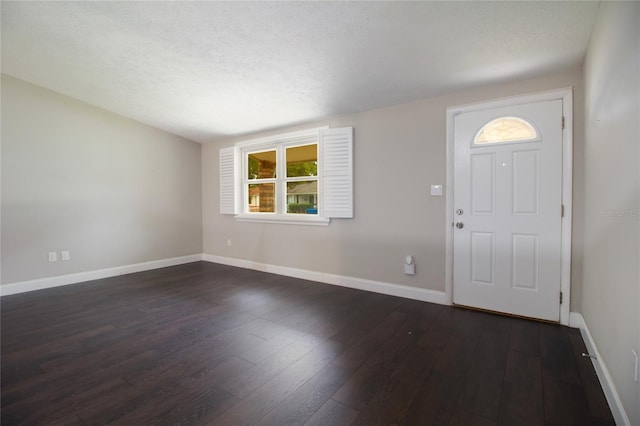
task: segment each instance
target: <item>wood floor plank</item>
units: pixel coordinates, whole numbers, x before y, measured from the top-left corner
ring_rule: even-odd
[[[459,370],[441,371],[443,370],[432,369],[429,375],[422,385],[407,411],[402,424],[407,425],[448,425],[457,409],[457,401],[465,382],[466,371]]]
[[[452,320],[456,324],[455,328],[451,329],[433,368],[443,371],[456,372],[461,372],[465,377],[473,358],[476,346],[480,336],[481,325],[475,319],[475,312],[463,310],[453,312]]]
[[[108,379],[100,383],[95,383],[90,387],[74,394],[64,400],[64,403],[56,404],[56,408],[52,410],[45,406],[43,408],[43,418],[39,421],[35,419],[29,419],[29,423],[41,424],[42,420],[49,421],[54,424],[73,415],[84,420],[90,413],[98,410],[101,412],[106,408],[115,407],[132,398],[142,395],[138,390],[134,388],[122,378],[116,377],[117,378]],[[105,394],[113,395],[113,399],[109,401],[102,401],[98,404],[95,403]]]
[[[301,425],[307,422],[329,399],[346,381],[353,373],[349,370],[345,369],[332,364],[329,364],[296,390],[284,401],[259,420],[256,424],[265,426],[274,425]]]
[[[544,408],[542,386],[542,370],[540,357],[528,353],[510,350],[508,358],[500,405],[500,413],[498,421],[499,425],[516,425],[529,426],[544,425]]]
[[[300,337],[277,352],[249,368],[220,386],[238,397],[243,398],[264,384],[315,348],[321,345],[322,340],[314,336],[298,336]]]
[[[360,415],[352,423],[357,425],[400,424],[404,419],[412,402],[430,371],[433,364],[439,353],[434,351],[426,353],[419,346],[414,346],[411,351],[398,367],[383,384],[364,409],[360,411]]]
[[[237,402],[237,398],[224,390],[214,387],[212,387],[195,396],[187,392],[179,397],[177,403],[165,411],[159,414],[155,413],[150,414],[151,421],[142,420],[151,424],[160,425],[181,425],[212,424],[211,421],[222,414],[231,404]],[[129,419],[123,417],[121,421],[123,425],[127,426]]]
[[[543,377],[543,392],[544,398],[545,420],[547,424],[560,425],[564,425],[587,426],[592,425],[592,420],[587,407],[587,402],[581,387],[577,385],[560,381],[547,377]]]
[[[37,405],[51,402],[49,395],[56,398],[67,395],[73,392],[82,392],[96,384],[137,369],[141,366],[157,359],[158,355],[152,351],[145,351],[124,360],[119,364],[107,366],[100,365],[95,367],[93,371],[82,372],[69,368],[43,374],[11,386],[3,385],[2,390],[2,407],[13,411],[15,403]]]
[[[282,332],[268,339],[264,340],[257,345],[239,354],[240,357],[254,364],[257,364],[278,353],[302,337],[300,333],[291,332],[287,330],[283,330]]]
[[[575,333],[568,334],[573,349],[580,378],[586,399],[589,411],[595,424],[602,425],[615,425],[615,421],[612,415],[605,397],[601,389],[601,386],[595,371],[591,358],[582,356],[582,353],[588,353],[587,349],[580,335]]]
[[[421,336],[419,332],[413,332],[407,329],[407,324],[401,324],[393,336],[378,347],[368,359],[356,372],[353,376],[332,398],[359,411],[363,410],[377,393],[383,389],[396,369],[406,361],[407,355],[416,344]]]
[[[334,400],[328,400],[306,423],[305,421],[304,426],[350,426],[357,416],[358,416],[359,412]]]
[[[193,399],[196,396],[190,391],[183,389],[178,386],[171,385],[162,387],[152,387],[138,391],[141,393],[134,397],[130,396],[118,404],[113,410],[106,412],[101,409],[82,415],[83,419],[92,424],[106,423],[126,426],[127,425],[134,425],[143,424],[157,417],[159,413],[163,413],[165,410],[174,408],[183,398]]]
[[[474,351],[473,358],[466,378],[466,382],[458,399],[458,407],[486,419],[498,420],[504,375],[506,370],[510,327],[510,323],[492,315],[486,315],[478,318],[477,322],[483,322],[482,330],[479,334],[478,342]]]
[[[241,333],[232,340],[227,339],[223,340],[211,339],[204,343],[199,343],[193,346],[186,346],[174,352],[162,354],[153,363],[149,363],[127,374],[123,375],[129,382],[142,387],[145,383],[166,381],[175,378],[189,376],[199,369],[208,364],[221,362],[229,357],[245,351],[262,343],[262,339],[249,333]]]
[[[406,315],[400,312],[393,311],[381,322],[346,351],[335,360],[334,363],[345,368],[353,369],[357,368],[370,358],[370,354],[375,352],[379,347],[396,333],[399,326],[406,319]]]
[[[580,379],[572,347],[567,335],[563,330],[561,326],[550,324],[539,324],[541,347],[541,355],[543,371],[543,376],[568,383],[580,385]]]
[[[253,366],[253,364],[241,358],[234,356],[222,360],[212,359],[203,361],[202,366],[193,373],[183,378],[180,382],[181,386],[198,388],[199,389],[206,389],[212,386],[218,387],[220,383],[224,383],[240,374]]]
[[[234,405],[221,416],[215,419],[215,423],[232,425],[239,424],[253,424],[259,420],[284,401],[287,397],[328,364],[344,349],[341,344],[327,341],[325,345],[315,347],[301,358],[296,361],[288,368],[278,374]]]
[[[540,356],[540,341],[539,324],[536,322],[518,318],[511,318],[511,328],[509,346],[511,350],[527,353],[537,356]]]
[[[382,322],[394,309],[390,306],[380,303],[380,299],[367,298],[364,303],[353,307],[351,315],[347,317],[342,328],[331,336],[332,340],[341,342],[350,347],[360,341]]]
[[[454,414],[449,426],[496,426],[496,420],[488,419],[477,414],[478,413],[471,412],[464,410],[457,410]]]

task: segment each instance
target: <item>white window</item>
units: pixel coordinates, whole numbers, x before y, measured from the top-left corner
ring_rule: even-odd
[[[540,140],[538,133],[532,123],[526,120],[517,117],[509,116],[505,116],[494,119],[487,123],[479,130],[474,139],[473,144],[478,145],[519,142],[528,142]]]
[[[290,223],[328,224],[330,218],[353,218],[353,128],[319,128],[238,143],[233,147],[220,149],[220,214],[234,214],[238,220]]]

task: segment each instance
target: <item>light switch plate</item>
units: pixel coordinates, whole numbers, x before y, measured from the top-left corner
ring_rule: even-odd
[[[442,196],[442,185],[431,185],[431,195],[434,196]]]

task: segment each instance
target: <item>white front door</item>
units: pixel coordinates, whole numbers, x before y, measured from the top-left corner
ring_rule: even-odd
[[[562,99],[460,113],[454,117],[454,210],[453,251],[454,255],[453,298],[455,304],[539,319],[559,321],[560,309],[562,184]]]

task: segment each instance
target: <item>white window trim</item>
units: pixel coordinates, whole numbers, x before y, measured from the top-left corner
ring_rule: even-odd
[[[292,214],[262,213],[255,212],[257,213],[242,213],[235,215],[236,220],[243,222],[270,223],[289,224],[325,226],[330,224],[330,218],[319,217],[316,215],[306,215],[300,214],[296,215]]]
[[[230,194],[228,190],[220,193],[220,214],[235,214],[236,221],[307,225],[328,225],[331,218],[353,218],[353,128],[332,129],[326,126],[301,131],[292,132],[239,142],[233,146],[220,149],[221,163],[224,155],[228,165],[230,156],[234,158],[233,178],[235,191]],[[286,196],[282,194],[283,188],[276,182],[276,191],[278,202],[277,213],[258,212],[247,213],[248,198],[245,192],[247,165],[246,154],[251,151],[267,150],[277,146],[277,151],[282,154],[287,147],[307,145],[308,144],[318,144],[318,192],[319,210],[317,215],[291,214],[282,213],[286,208]],[[341,137],[345,145],[341,146],[342,152],[337,154],[349,159],[347,169],[341,164],[327,164],[331,161],[324,158],[336,158],[336,151],[325,153],[323,149],[323,142],[325,137],[334,139],[326,143],[333,144]],[[278,176],[284,176],[285,165],[279,160],[278,167]],[[231,175],[222,176],[221,168],[221,182],[229,182]],[[330,182],[324,182],[325,169]],[[348,203],[344,202],[345,194],[350,194]],[[331,191],[335,191],[335,196],[331,198]],[[325,210],[325,203],[329,208]],[[279,158],[285,158],[280,154]],[[326,192],[325,187],[329,188]]]
[[[321,130],[329,129],[329,125],[321,127],[275,135],[238,142],[234,145],[238,148],[246,148],[244,147],[258,148],[265,145],[271,145],[275,143],[284,142],[288,140],[292,140],[301,138],[318,136]]]

